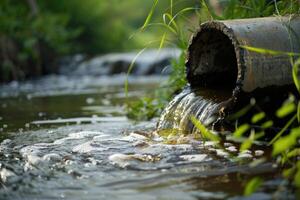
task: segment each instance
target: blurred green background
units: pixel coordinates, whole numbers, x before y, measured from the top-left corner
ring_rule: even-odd
[[[157,47],[171,44],[184,50],[188,46],[187,40],[200,22],[213,19],[226,19],[269,16],[275,14],[299,13],[299,0],[277,0],[276,7],[273,0],[0,0],[0,83],[16,80],[22,80],[46,74],[57,72],[57,60],[66,55],[73,55],[79,53],[91,56],[112,52],[128,51],[148,47]],[[143,26],[149,17],[148,26]],[[174,17],[174,22],[170,19]]]
[[[104,53],[126,51],[134,49],[139,49],[151,43],[157,47],[162,33],[161,28],[150,28],[146,31],[138,31],[143,24],[149,13],[154,1],[150,0],[40,0],[0,0],[0,59],[1,71],[0,82],[4,82],[12,80],[23,80],[29,77],[34,77],[55,72],[57,67],[57,60],[64,55],[72,55],[78,53],[83,53],[91,56]],[[161,21],[162,17],[161,13],[166,12],[170,6],[170,1],[159,1],[152,16],[152,22]],[[197,0],[193,0],[185,1],[179,0],[174,2],[177,10],[181,9],[190,5],[197,6]]]

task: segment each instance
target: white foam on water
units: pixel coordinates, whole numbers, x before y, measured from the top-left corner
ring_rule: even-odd
[[[12,171],[8,169],[4,168],[0,169],[0,175],[1,181],[5,183],[8,182],[13,181],[11,180],[17,177],[15,173]]]

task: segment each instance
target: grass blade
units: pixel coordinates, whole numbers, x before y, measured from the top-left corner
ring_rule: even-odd
[[[240,46],[240,47],[245,49],[251,51],[258,53],[264,54],[275,55],[282,55],[291,56],[289,57],[294,56],[300,56],[300,53],[293,52],[289,52],[279,51],[267,49],[255,47],[245,46]]]
[[[281,130],[278,134],[277,132],[277,135],[270,141],[268,145],[272,145],[275,141],[281,137],[281,136],[294,121],[296,120],[297,116],[298,115],[294,115]]]
[[[128,82],[128,78],[136,61],[137,59],[147,48],[145,48],[143,49],[137,53],[137,54],[132,61],[128,69],[125,82],[124,86],[125,96],[127,100],[128,97],[128,84],[129,86]]]
[[[142,27],[141,28],[143,31],[145,29],[151,20],[155,9],[159,0],[155,0],[149,13]]]
[[[212,133],[203,125],[202,124],[200,121],[193,116],[192,115],[191,120],[192,122],[201,133],[203,137],[203,138],[208,139],[212,141],[220,141],[220,138],[216,135]]]

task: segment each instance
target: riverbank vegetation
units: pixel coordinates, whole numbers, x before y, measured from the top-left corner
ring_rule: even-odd
[[[236,19],[275,16],[281,16],[300,13],[300,3],[296,0],[281,1],[265,0],[249,0],[241,1],[237,0],[219,1],[200,0],[189,6],[182,8],[176,8],[177,3],[181,1],[170,0],[164,9],[158,6],[159,0],[155,0],[149,14],[140,29],[142,31],[149,31],[153,26],[163,30],[161,35],[160,40],[157,44],[158,49],[171,44],[171,45],[181,49],[181,55],[178,60],[173,60],[171,67],[171,74],[169,80],[161,85],[160,89],[154,93],[150,94],[144,98],[133,102],[128,102],[128,117],[138,120],[146,120],[159,116],[167,102],[186,85],[185,72],[185,68],[186,50],[191,36],[202,22],[213,20]],[[151,15],[157,8],[161,8],[159,10],[163,10],[166,12],[161,12],[161,21],[156,23],[157,19],[151,21],[152,16]]]
[[[241,1],[231,0],[220,3],[214,5],[209,3],[218,1],[201,1],[200,7],[196,8],[186,8],[176,13],[172,12],[173,6],[173,1],[171,0],[167,12],[162,13],[163,19],[162,23],[165,31],[161,38],[160,47],[168,41],[168,34],[177,37],[177,43],[175,43],[182,51],[182,57],[172,65],[173,69],[168,83],[164,84],[156,94],[139,101],[129,104],[129,115],[137,119],[147,119],[158,115],[164,107],[164,102],[168,102],[171,97],[186,84],[186,80],[182,79],[184,72],[184,65],[185,53],[188,37],[182,37],[181,30],[187,31],[180,27],[178,20],[179,16],[187,20],[186,11],[193,12],[192,16],[196,17],[199,23],[204,21],[216,19],[218,20],[242,18],[251,18],[256,17],[294,15],[300,13],[300,2],[295,0],[285,1],[263,1],[249,0]],[[272,158],[278,165],[282,172],[282,176],[289,180],[296,188],[300,188],[300,163],[299,159],[300,153],[299,145],[300,131],[300,101],[292,95],[282,104],[281,108],[274,108],[277,118],[286,122],[282,129],[277,132],[267,145],[272,148]],[[253,115],[249,122],[241,124],[236,123],[236,129],[233,134],[233,139],[236,139],[240,145],[240,152],[250,149],[252,145],[265,136],[267,129],[273,126],[273,120],[267,120],[265,112],[261,111]],[[260,49],[253,47],[244,47],[252,51],[259,53],[280,55],[283,54],[289,56],[293,67],[293,79],[295,85],[299,93],[299,82],[298,78],[300,62],[299,54],[294,52],[277,52],[266,49]],[[220,141],[220,138],[206,128],[192,116],[191,120],[198,129],[202,139],[207,140]],[[251,195],[263,182],[263,178],[259,177],[254,177],[245,187],[244,195]],[[262,158],[249,164],[253,166],[265,162],[267,158]],[[236,116],[240,117],[248,112],[251,109],[242,109]],[[149,15],[145,23],[142,28],[146,27],[149,23],[149,17],[153,11],[151,10]],[[256,104],[253,103],[246,107],[250,108]],[[259,127],[259,131],[252,127]],[[155,6],[157,1],[153,1]]]

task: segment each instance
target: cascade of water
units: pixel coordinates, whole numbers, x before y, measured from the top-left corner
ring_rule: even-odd
[[[192,115],[193,116],[206,126],[212,125],[219,117],[219,113],[222,106],[225,101],[229,99],[231,94],[228,91],[224,93],[224,91],[221,92],[217,90],[210,90],[202,88],[192,89],[190,87],[186,87],[181,93],[174,97],[172,101],[170,102],[161,115],[157,127],[158,132],[177,133],[185,134],[189,133],[193,133],[195,131],[194,126],[190,119]]]

